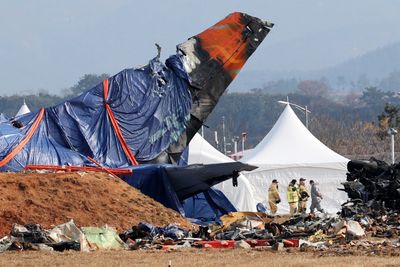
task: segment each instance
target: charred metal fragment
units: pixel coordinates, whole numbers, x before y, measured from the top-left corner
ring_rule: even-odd
[[[350,161],[348,165],[347,182],[343,183],[344,190],[352,201],[359,200],[368,206],[375,205],[380,205],[385,208],[396,210],[400,210],[400,163],[391,165],[389,165],[383,161],[378,160],[372,157],[369,161]]]

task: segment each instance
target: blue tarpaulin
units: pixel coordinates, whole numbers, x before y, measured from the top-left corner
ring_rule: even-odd
[[[179,212],[183,215],[185,215],[184,210],[180,201],[171,184],[170,179],[166,171],[167,165],[145,164],[147,165],[140,165],[133,168],[133,173],[130,175],[126,175],[122,177],[129,185],[133,186],[138,189],[143,193],[151,197],[165,206],[175,210]]]
[[[8,135],[18,134],[18,130],[14,127],[12,125],[8,118],[2,113],[0,113],[0,138],[3,136]]]
[[[178,179],[179,180],[186,179],[191,180],[195,180],[197,171],[190,172],[187,176],[188,171],[191,171],[191,166],[181,166],[177,167],[169,164],[146,164],[132,167],[133,174],[121,176],[124,181],[138,189],[143,193],[151,197],[165,206],[180,212],[184,216],[198,219],[204,221],[215,221],[222,215],[236,210],[223,193],[212,188],[208,189],[202,193],[196,195],[185,200],[179,198],[171,181]],[[171,173],[167,170],[179,168],[183,171]],[[190,202],[194,199],[194,203]],[[207,168],[207,166],[202,167]]]
[[[183,203],[183,205],[186,217],[196,219],[193,222],[200,224],[204,223],[219,222],[219,217],[230,212],[236,212],[237,210],[221,191],[210,187],[210,189],[202,193],[196,195],[187,199]]]
[[[110,115],[107,110],[106,105],[110,106],[111,114],[114,117],[128,147],[138,161],[147,161],[155,158],[172,143],[176,142],[184,130],[189,119],[192,99],[188,86],[189,79],[185,72],[179,55],[173,55],[164,64],[155,57],[147,66],[136,69],[126,69],[108,79],[108,88],[104,89],[104,85],[100,84],[78,96],[57,106],[46,108],[41,117],[41,112],[30,113],[17,118],[18,122],[22,124],[23,128],[14,128],[14,134],[0,137],[0,162],[24,140],[29,139],[25,146],[9,161],[0,168],[1,171],[18,171],[29,165],[82,166],[91,166],[93,162],[87,161],[87,155],[104,166],[112,168],[128,167],[132,165],[118,137]],[[10,126],[9,122],[5,120],[0,120],[0,130]]]
[[[225,214],[229,212],[236,212],[237,210],[233,205],[221,191],[211,187],[211,188],[204,192],[190,197],[183,201],[183,206],[186,217],[194,219],[193,222],[198,224],[214,222],[218,222],[220,216]],[[179,165],[183,166],[187,165],[189,153],[189,145],[182,154],[179,161]]]

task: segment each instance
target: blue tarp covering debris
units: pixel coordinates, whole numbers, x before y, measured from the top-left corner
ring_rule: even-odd
[[[219,222],[219,217],[230,212],[236,212],[237,210],[221,191],[211,188],[203,193],[198,194],[185,200],[183,204],[184,209],[186,217],[196,219],[191,221],[195,223],[206,225],[213,222]]]
[[[233,211],[237,211],[235,208],[225,196],[222,192],[211,188],[203,193],[198,194],[193,198],[191,197],[186,200],[180,200],[171,181],[178,179],[196,179],[196,171],[190,172],[189,176],[186,171],[190,170],[190,166],[179,166],[183,170],[180,172],[168,173],[169,168],[177,168],[176,166],[167,164],[146,164],[133,167],[133,172],[129,175],[124,175],[122,178],[124,181],[138,189],[143,193],[151,197],[165,206],[175,210],[187,217],[198,219],[202,221],[215,221],[219,216]],[[220,168],[224,168],[222,164]],[[204,166],[205,170],[208,166]]]
[[[31,164],[63,166],[90,166],[93,164],[85,158],[89,156],[104,166],[112,168],[127,167],[131,164],[119,141],[105,106],[108,104],[118,124],[126,143],[138,161],[146,161],[154,158],[172,143],[176,142],[184,130],[189,119],[192,99],[188,86],[188,78],[178,55],[173,55],[164,64],[155,57],[147,66],[136,69],[125,69],[109,79],[108,95],[104,98],[103,84],[98,85],[79,96],[54,107],[46,108],[42,117],[28,142],[8,163],[1,167],[1,171],[18,171]],[[0,137],[0,161],[16,148],[26,137],[41,113],[40,112],[26,114],[17,119],[24,126],[16,130],[14,134]],[[0,120],[0,130],[10,126],[8,121]]]
[[[170,179],[166,171],[167,164],[163,165],[149,164],[144,165],[140,165],[134,168],[132,175],[126,175],[122,177],[129,185],[133,186],[138,189],[143,193],[151,197],[165,206],[175,210],[179,212],[183,215],[185,215],[184,210],[180,201],[178,197],[171,184]]]
[[[14,127],[11,124],[8,118],[2,113],[0,113],[0,138],[1,140],[2,136],[16,134],[18,133],[18,130]]]

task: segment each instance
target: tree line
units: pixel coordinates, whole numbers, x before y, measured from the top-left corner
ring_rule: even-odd
[[[76,84],[65,90],[62,95],[51,94],[45,91],[41,91],[35,94],[17,95],[17,94],[9,96],[0,96],[0,112],[11,118],[16,114],[18,110],[25,100],[31,111],[35,111],[40,109],[42,107],[49,107],[61,103],[66,100],[78,95],[83,92],[92,88],[106,79],[111,75],[104,73],[99,75],[95,74],[85,74]]]
[[[239,136],[243,132],[247,132],[246,148],[251,148],[257,145],[273,126],[285,107],[277,101],[284,100],[288,97],[290,102],[306,107],[312,112],[309,116],[309,130],[326,145],[340,154],[353,158],[367,158],[374,155],[385,159],[389,156],[390,144],[387,129],[391,127],[398,129],[400,123],[400,95],[394,92],[381,90],[375,87],[367,87],[362,92],[356,93],[339,94],[336,92],[327,90],[323,85],[318,87],[319,81],[303,81],[295,92],[286,94],[270,94],[261,90],[254,90],[249,93],[229,93],[224,95],[208,119],[206,124],[209,128],[205,131],[206,138],[210,143],[215,144],[213,131],[218,131],[221,143],[222,127],[222,115],[225,120],[225,132],[226,138],[230,144],[235,136]],[[305,122],[305,113],[294,109],[299,119]],[[396,135],[396,143],[400,144],[400,137]],[[229,150],[234,150],[232,145]]]
[[[400,121],[400,95],[396,92],[380,90],[376,87],[367,87],[361,92],[340,93],[333,91],[322,80],[305,80],[298,83],[295,91],[290,93],[269,93],[265,90],[255,89],[245,93],[227,93],[222,96],[219,102],[205,123],[205,137],[211,144],[215,145],[215,138],[214,131],[218,132],[219,141],[222,142],[222,117],[224,117],[225,134],[227,142],[232,144],[232,140],[240,136],[242,132],[247,132],[246,148],[251,148],[258,144],[273,126],[284,108],[278,101],[286,99],[301,106],[306,106],[311,112],[309,119],[309,129],[314,135],[329,147],[341,154],[349,156],[383,154],[390,150],[386,132],[388,128],[398,128]],[[60,103],[81,93],[93,87],[110,76],[106,74],[86,74],[73,86],[65,91],[63,95],[55,95],[44,92],[40,92],[36,94],[4,96],[0,96],[0,113],[4,113],[9,117],[13,117],[25,99],[31,110],[35,111],[42,107],[48,107]],[[304,122],[305,118],[304,113],[295,110],[299,118]],[[233,151],[233,145],[227,149]],[[396,143],[400,140],[396,135]]]

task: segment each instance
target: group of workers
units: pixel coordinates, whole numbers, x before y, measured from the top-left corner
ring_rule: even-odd
[[[289,184],[287,190],[287,200],[289,205],[290,215],[292,216],[299,213],[304,214],[306,213],[308,199],[311,197],[310,213],[313,214],[315,209],[320,212],[325,212],[321,207],[322,196],[318,188],[316,183],[312,180],[310,180],[310,194],[309,194],[305,183],[306,179],[300,177],[299,181],[299,185],[297,187],[297,180],[293,179]],[[268,200],[270,208],[271,214],[274,215],[277,213],[278,205],[281,201],[279,193],[278,182],[275,178],[271,184],[268,190]]]

